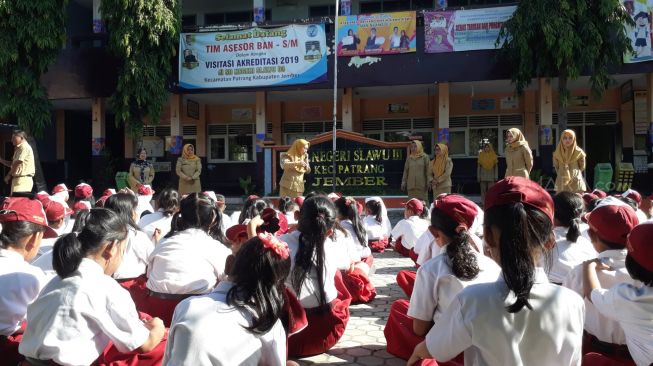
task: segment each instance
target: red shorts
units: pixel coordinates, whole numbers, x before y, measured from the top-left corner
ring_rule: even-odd
[[[18,351],[19,345],[26,327],[26,322],[23,322],[20,329],[12,335],[4,337],[5,336],[0,336],[0,365],[14,366],[21,362],[24,358]]]
[[[396,277],[397,283],[401,289],[402,289],[409,299],[412,295],[416,279],[416,271],[400,270]]]
[[[376,240],[372,241],[369,241],[368,244],[373,252],[384,252],[384,251],[387,247],[389,243],[387,238],[383,238],[381,239]]]
[[[164,323],[166,327],[170,327],[175,308],[182,301],[186,298],[193,295],[189,295],[173,299],[166,299],[155,296],[149,294],[144,300],[143,311],[149,314],[153,317],[159,317]]]
[[[142,311],[147,312],[146,306],[147,302],[147,299],[149,295],[149,291],[146,286],[147,278],[145,274],[144,274],[136,278],[124,280],[117,280],[118,283],[124,288],[128,290],[135,304],[138,311]]]
[[[367,303],[371,301],[375,298],[376,294],[375,288],[369,279],[368,275],[358,268],[354,268],[354,272],[345,271],[341,271],[343,281],[352,298],[351,303]]]
[[[411,248],[409,251],[409,257],[418,267],[419,269],[419,265],[417,265],[418,254]]]
[[[400,238],[395,242],[394,247],[394,251],[401,255],[405,257],[409,257],[409,249],[408,249],[402,245],[401,240],[401,238]]]
[[[305,329],[298,333],[289,337],[288,342],[288,352],[290,357],[306,357],[324,353],[333,347],[344,334],[349,318],[349,310],[350,300],[344,300],[336,299],[329,304],[329,309],[326,309],[322,312],[315,312],[308,308],[307,315],[308,325]]]
[[[408,360],[412,354],[415,347],[424,340],[424,337],[418,336],[413,333],[412,318],[408,317],[407,313],[409,305],[409,301],[404,299],[399,299],[392,304],[388,320],[384,329],[384,333],[387,343],[387,352],[404,360]]]

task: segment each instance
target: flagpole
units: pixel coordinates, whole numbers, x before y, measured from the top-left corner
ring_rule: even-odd
[[[337,138],[336,140],[337,122],[337,109],[338,87],[338,51],[337,47],[338,43],[339,6],[340,0],[335,0],[335,13],[334,36],[333,43],[334,65],[333,80],[334,78],[333,95],[333,115],[332,138],[332,146],[333,158],[332,165],[333,169],[332,176],[333,183],[332,192],[336,192],[336,146]]]

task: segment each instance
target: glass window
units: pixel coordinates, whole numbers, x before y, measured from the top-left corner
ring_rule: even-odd
[[[382,140],[382,133],[378,132],[374,132],[372,133],[365,133],[364,136],[371,139]]]
[[[396,142],[409,141],[409,134],[405,132],[396,132],[392,131],[394,132],[385,132],[384,135],[384,140],[388,142]]]
[[[226,160],[226,156],[225,152],[226,148],[226,137],[209,137],[209,161],[220,160]]]
[[[379,2],[366,2],[360,3],[360,14],[377,13],[382,12],[382,2],[378,1]]]
[[[229,136],[229,142],[228,140],[230,154],[228,159],[231,161],[253,161],[253,143],[251,135],[238,135],[234,136]]]
[[[449,142],[448,146],[449,148],[449,155],[466,155],[466,130],[461,130],[457,131],[449,131]]]
[[[481,129],[470,129],[469,134],[469,156],[477,156],[479,151],[482,147],[482,143],[485,139],[490,142],[495,150],[497,152],[498,142],[498,128],[485,128]]]

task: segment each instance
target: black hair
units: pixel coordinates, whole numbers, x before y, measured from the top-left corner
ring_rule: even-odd
[[[361,246],[367,247],[367,238],[366,231],[360,218],[358,213],[358,209],[357,202],[351,197],[342,197],[335,201],[335,207],[339,216],[352,222],[352,226],[355,234]]]
[[[2,230],[0,233],[0,248],[6,249],[10,247],[18,249],[22,248],[18,242],[22,239],[35,233],[40,232],[45,232],[46,228],[47,227],[26,221],[11,221],[11,222],[2,222]]]
[[[634,21],[636,21],[641,18],[645,18],[650,21],[650,18],[648,13],[641,11],[639,13],[634,16]]]
[[[169,238],[184,230],[194,228],[203,230],[209,235],[222,243],[228,243],[221,229],[222,214],[216,207],[211,199],[199,193],[192,193],[180,201],[180,210],[172,216],[171,231],[164,237]]]
[[[135,230],[139,230],[138,226],[134,219],[133,214],[136,209],[138,205],[138,198],[130,193],[118,193],[109,197],[104,204],[104,208],[108,209],[118,214],[131,228]]]
[[[305,197],[304,196],[305,200],[310,198],[313,197],[318,196],[322,196],[326,197],[327,195],[325,192],[321,191],[310,191]]]
[[[601,201],[603,199],[593,199],[593,200],[586,204],[586,212],[590,212],[594,210],[598,205]]]
[[[643,267],[632,258],[630,254],[627,254],[625,261],[625,266],[629,274],[634,280],[642,282],[645,285],[650,287],[653,286],[653,272],[648,270]]]
[[[250,220],[258,215],[266,208],[270,207],[267,202],[261,199],[257,199],[255,200],[249,200],[250,204],[246,208],[244,207],[240,214],[239,219],[239,224],[243,224],[246,219],[250,219]]]
[[[418,216],[422,219],[427,219],[428,217],[428,213],[429,207],[426,201],[422,200],[419,200],[422,202],[423,208],[421,213],[418,213]]]
[[[617,197],[619,200],[625,203],[636,211],[638,210],[638,205],[636,201],[628,197],[626,197],[620,196],[622,197]]]
[[[82,231],[82,230],[85,226],[89,216],[90,212],[90,210],[86,209],[78,211],[75,215],[75,218],[73,226],[71,231],[74,232],[78,233]]]
[[[555,208],[555,219],[564,227],[568,228],[566,239],[571,242],[575,243],[581,234],[580,230],[581,216],[583,213],[584,203],[581,197],[574,193],[568,192],[560,192],[553,197],[553,200]]]
[[[159,195],[157,199],[157,203],[158,209],[163,210],[164,216],[169,217],[173,215],[179,210],[180,201],[180,197],[179,193],[175,190],[171,188],[165,188]]]
[[[290,197],[286,196],[282,197],[280,197],[278,207],[279,211],[286,213],[287,210],[291,207],[294,202]]]
[[[216,195],[216,202],[221,202],[226,203],[226,199],[224,195],[220,194],[216,194],[215,197]]]
[[[295,259],[291,275],[291,284],[296,293],[299,293],[305,280],[311,271],[315,270],[317,277],[318,288],[317,289],[317,296],[320,307],[323,308],[327,305],[324,287],[324,275],[325,257],[324,246],[328,235],[328,231],[333,229],[336,222],[335,208],[332,202],[327,198],[323,196],[314,196],[305,200],[300,212],[300,216],[297,229],[300,233],[299,238],[299,247],[294,259]]]
[[[365,204],[365,205],[367,209],[379,224],[381,224],[383,220],[382,213],[382,207],[380,202],[375,200],[368,200]]]
[[[501,231],[498,244],[500,248],[500,256],[499,261],[502,268],[502,275],[507,286],[515,295],[517,299],[512,305],[507,306],[507,312],[516,313],[522,310],[524,306],[532,310],[529,300],[530,292],[535,280],[535,273],[534,252],[538,251],[545,255],[549,252],[545,247],[547,242],[553,240],[553,225],[549,217],[540,210],[522,203],[512,203],[492,207],[485,212],[484,227],[486,232],[494,227]]]
[[[290,258],[282,259],[272,251],[265,248],[258,236],[250,239],[242,245],[235,258],[230,276],[234,280],[234,285],[227,294],[227,303],[236,307],[243,311],[253,312],[254,316],[251,326],[244,328],[255,334],[263,334],[269,331],[283,313],[285,281],[290,271],[291,265]]]
[[[450,261],[453,274],[458,278],[462,280],[471,280],[477,277],[480,271],[477,259],[469,242],[470,238],[467,229],[462,230],[459,232],[455,231],[459,225],[455,220],[438,208],[433,208],[431,212],[431,226],[438,230],[451,239],[450,243],[446,246],[446,253]]]
[[[117,214],[110,210],[102,208],[97,208],[89,211],[85,216],[83,220],[85,225],[79,233],[75,232],[67,234],[59,238],[55,243],[53,249],[53,266],[59,277],[64,278],[68,277],[76,271],[84,257],[95,254],[102,249],[104,243],[116,241],[122,241],[126,239],[128,235],[128,227],[126,222]]]

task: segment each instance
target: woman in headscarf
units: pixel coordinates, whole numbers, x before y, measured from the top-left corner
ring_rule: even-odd
[[[137,159],[131,163],[128,178],[127,176],[128,183],[131,189],[135,192],[137,191],[139,186],[144,185],[151,185],[153,181],[155,174],[154,168],[151,162],[147,161],[147,152],[145,148],[141,148],[138,152]]]
[[[308,156],[309,141],[303,139],[299,139],[295,141],[287,152],[281,154],[281,167],[284,172],[279,183],[280,187],[279,197],[287,196],[291,198],[303,196],[304,188],[304,174],[311,172]]]
[[[479,151],[477,174],[477,179],[480,185],[481,202],[484,202],[485,194],[490,186],[492,186],[498,179],[498,157],[493,148],[492,144],[484,140],[481,152]]]
[[[405,163],[401,186],[402,191],[407,191],[409,199],[412,198],[417,198],[421,200],[428,200],[428,186],[430,181],[429,166],[429,158],[424,152],[421,141],[413,140],[410,146],[410,154]]]
[[[530,178],[530,172],[533,166],[533,159],[531,150],[528,143],[520,130],[516,128],[511,128],[506,133],[506,143],[505,154],[507,167],[505,175],[506,178],[510,176],[517,176],[526,178]]]
[[[452,182],[451,177],[453,166],[452,160],[448,157],[448,145],[440,143],[435,146],[435,157],[431,164],[431,175],[432,173],[431,187],[435,198],[444,193],[451,193]]]
[[[583,176],[583,172],[586,168],[585,153],[581,148],[577,146],[576,136],[573,130],[568,129],[563,131],[559,142],[553,156],[553,162],[557,177],[555,183],[555,187],[556,193],[565,191],[575,193],[581,193],[586,191],[586,185]]]
[[[182,155],[178,160],[176,166],[176,172],[179,177],[179,193],[181,196],[192,193],[200,193],[201,189],[200,176],[202,167],[200,158],[195,155],[194,145],[190,144],[186,144],[183,148]]]

